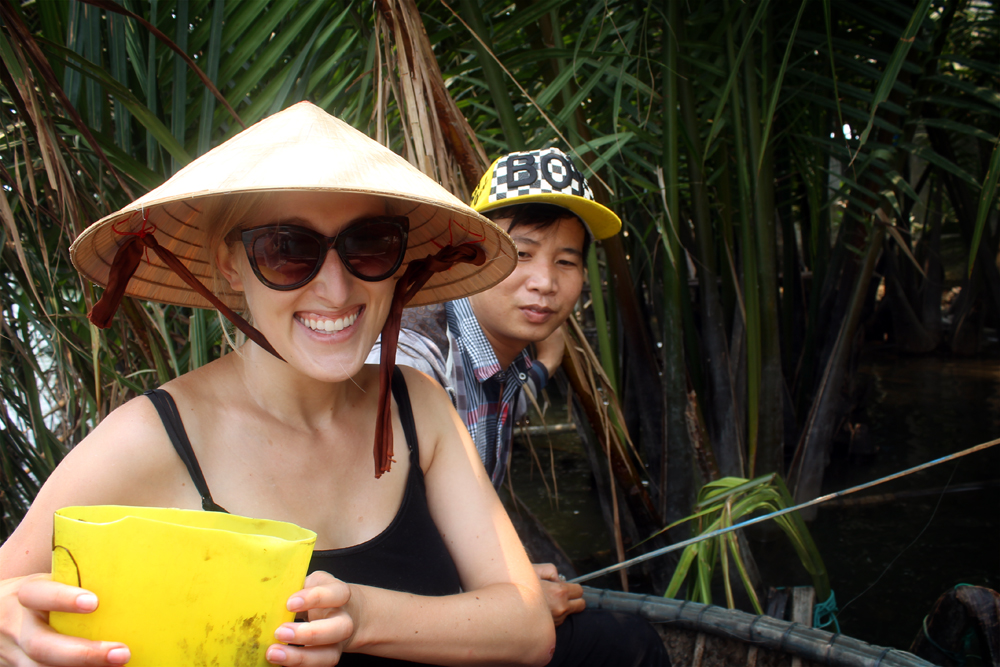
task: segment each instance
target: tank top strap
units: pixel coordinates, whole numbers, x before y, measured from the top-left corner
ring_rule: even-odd
[[[407,386],[402,372],[399,367],[395,367],[391,383],[392,394],[396,401],[397,405],[399,418],[410,453],[411,467],[416,466],[419,470],[419,447],[415,424]]]
[[[190,476],[202,499],[202,508],[206,511],[216,511],[228,513],[225,509],[215,503],[212,497],[207,484],[188,437],[175,402],[170,394],[162,389],[156,389],[143,393],[153,404],[157,411],[168,437],[177,453],[187,468]]]

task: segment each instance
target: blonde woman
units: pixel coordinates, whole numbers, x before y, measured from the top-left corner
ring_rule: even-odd
[[[112,637],[96,642],[56,634],[46,625],[48,611],[88,613],[101,603],[92,592],[50,581],[52,513],[67,505],[114,504],[202,509],[291,522],[317,532],[316,550],[305,585],[286,604],[306,622],[284,624],[262,638],[270,664],[285,665],[380,664],[382,658],[436,664],[546,664],[554,644],[554,629],[539,583],[445,392],[419,372],[393,370],[393,344],[403,303],[428,303],[468,295],[497,283],[513,268],[515,251],[505,234],[383,147],[308,103],[301,103],[246,130],[185,168],[157,190],[88,229],[71,249],[77,268],[108,288],[91,318],[107,325],[122,294],[168,303],[218,307],[252,338],[239,350],[116,409],[71,451],[45,484],[24,520],[0,551],[0,665],[117,665],[129,662],[129,648]],[[390,342],[380,368],[363,363],[379,332]],[[251,325],[232,310],[248,312]]]

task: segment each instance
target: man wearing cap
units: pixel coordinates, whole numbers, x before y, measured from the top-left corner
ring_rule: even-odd
[[[510,234],[518,250],[518,265],[503,282],[484,292],[442,305],[405,310],[396,356],[397,364],[416,367],[437,380],[450,393],[495,487],[499,488],[506,473],[515,422],[526,412],[525,384],[536,396],[561,362],[565,344],[559,328],[571,314],[582,290],[586,254],[592,239],[602,240],[619,232],[621,221],[613,212],[596,202],[586,180],[566,154],[553,148],[504,155],[492,164],[473,194],[471,206]],[[577,613],[585,610],[581,586],[564,583],[552,564],[535,565],[557,626],[556,653],[550,665],[668,665],[662,643],[652,628],[638,617],[600,612]],[[376,345],[367,362],[378,363],[380,348]],[[526,349],[534,343],[538,356],[532,361]]]

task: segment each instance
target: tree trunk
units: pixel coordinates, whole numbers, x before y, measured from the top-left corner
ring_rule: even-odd
[[[847,315],[841,324],[833,351],[827,364],[804,430],[796,450],[790,469],[790,478],[796,504],[819,496],[829,448],[839,416],[839,406],[854,337],[860,318],[866,292],[882,247],[885,230],[881,225],[876,225],[870,236],[861,271],[855,283]],[[802,513],[807,520],[815,517],[815,508],[809,508]]]

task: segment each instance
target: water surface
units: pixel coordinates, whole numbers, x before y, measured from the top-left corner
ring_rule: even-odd
[[[1000,590],[1000,488],[899,499],[875,505],[822,508],[810,528],[827,565],[839,605],[842,632],[874,644],[907,649],[938,596],[957,583],[970,583]],[[859,371],[862,401],[848,420],[866,425],[870,455],[847,456],[843,446],[835,452],[824,481],[824,493],[833,492],[908,468],[1000,436],[1000,359],[899,358],[883,353],[872,356]],[[545,524],[583,574],[613,562],[610,537],[603,523],[587,460],[575,435],[533,436],[532,441],[546,469],[550,468],[550,441],[559,491],[558,505],[542,484],[526,447],[516,446],[512,463],[514,490]],[[882,494],[1000,480],[1000,451],[999,447],[877,487],[865,493]],[[766,584],[790,586],[811,583],[781,535],[753,545]],[[550,423],[565,421],[565,411],[546,415]],[[595,585],[615,586],[617,580],[609,576]]]

